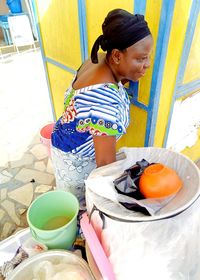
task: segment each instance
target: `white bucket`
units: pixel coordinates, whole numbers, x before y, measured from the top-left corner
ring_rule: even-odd
[[[91,218],[93,226],[112,265],[117,280],[129,279],[130,275],[141,280],[151,279],[158,280],[199,280],[200,270],[199,262],[200,256],[200,243],[199,239],[200,225],[200,199],[198,199],[200,192],[200,172],[196,165],[189,159],[183,155],[166,149],[152,148],[126,148],[122,149],[125,153],[127,157],[125,160],[119,161],[93,171],[86,182],[86,196],[87,208],[90,214],[94,205],[97,210],[93,213]],[[175,170],[183,181],[184,185],[178,194],[154,216],[145,216],[128,210],[118,203],[106,198],[106,191],[108,195],[110,190],[114,189],[113,181],[118,177],[128,168],[143,158],[150,162],[157,162],[162,163]]]

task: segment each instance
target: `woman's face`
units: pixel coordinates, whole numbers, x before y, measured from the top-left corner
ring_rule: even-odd
[[[150,67],[150,56],[152,51],[153,45],[153,40],[151,35],[149,35],[126,49],[126,51],[120,52],[119,57],[119,62],[117,71],[121,81],[122,78],[134,81],[138,80],[145,75],[146,70]]]

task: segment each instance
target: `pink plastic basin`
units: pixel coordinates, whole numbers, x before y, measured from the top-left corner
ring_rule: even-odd
[[[51,135],[53,131],[53,126],[54,128],[55,123],[51,123],[46,125],[42,128],[41,127],[40,134],[40,138],[41,142],[47,149],[47,151],[50,158],[51,156]]]

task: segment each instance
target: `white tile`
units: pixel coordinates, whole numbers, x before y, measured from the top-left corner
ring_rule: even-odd
[[[8,197],[28,207],[30,204],[33,198],[33,187],[31,183],[25,185],[21,187],[20,187],[13,191],[9,192],[8,193]]]
[[[21,215],[27,211],[27,209],[26,208],[22,208],[18,210],[19,214]]]
[[[36,144],[40,144],[41,142],[39,133],[38,133],[34,136],[33,140],[34,146]]]
[[[16,176],[17,172],[18,173],[20,169],[19,167],[17,168],[10,168],[9,171],[12,175],[13,177]]]
[[[4,217],[5,213],[6,212],[2,209],[0,209],[0,220]]]
[[[6,168],[8,167],[9,155],[9,154],[6,149],[1,149],[0,164],[0,166],[5,166]],[[2,147],[3,145],[3,147],[7,146],[7,143],[3,143]],[[1,142],[0,144],[1,146]]]
[[[30,151],[38,160],[41,160],[47,157],[48,157],[48,155],[46,147],[41,144],[38,144],[34,146]]]
[[[0,195],[1,201],[2,201],[6,199],[7,195],[7,189],[5,188],[1,189],[0,191],[1,197]]]
[[[1,205],[6,211],[13,221],[18,225],[20,225],[20,220],[18,216],[16,215],[15,210],[15,206],[13,202],[6,200],[4,200],[1,204]]]
[[[51,158],[50,160],[49,158],[46,171],[51,174],[54,174],[54,168],[52,162]]]
[[[32,154],[24,154],[24,156],[22,157],[23,158],[17,161],[14,161],[10,163],[11,167],[11,168],[22,167],[20,166],[25,166],[33,164],[34,158]]]
[[[50,174],[46,174],[43,172],[38,171],[30,169],[22,168],[19,173],[16,175],[15,179],[23,182],[26,183],[30,182],[33,178],[34,179],[36,183],[43,184],[51,185],[54,179],[54,176]]]
[[[0,174],[0,184],[6,183],[10,181],[11,179],[11,177],[6,176],[2,174]]]
[[[35,190],[36,193],[44,193],[54,188],[52,186],[44,185],[39,185],[41,186],[37,186]]]
[[[42,161],[38,162],[35,162],[34,167],[35,169],[41,171],[45,171],[46,170],[46,166],[44,162]]]
[[[1,235],[1,239],[5,239],[6,238],[11,234],[11,230],[13,226],[12,225],[11,223],[7,222],[6,222],[3,227],[2,234]]]
[[[2,173],[2,175],[12,178],[14,176],[6,170],[4,170],[0,173]]]

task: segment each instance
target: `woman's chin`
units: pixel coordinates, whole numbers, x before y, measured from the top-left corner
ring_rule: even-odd
[[[135,78],[137,77],[135,77],[130,80],[134,82],[135,82],[139,81],[140,77]]]
[[[135,77],[134,81],[138,81],[140,79],[145,76],[145,73],[141,73],[143,74],[138,74],[137,77]]]

